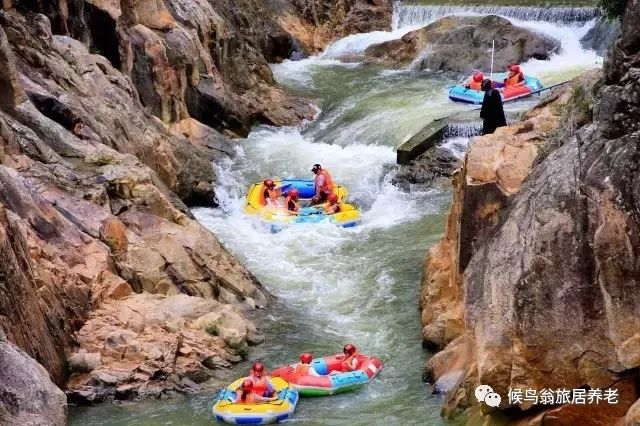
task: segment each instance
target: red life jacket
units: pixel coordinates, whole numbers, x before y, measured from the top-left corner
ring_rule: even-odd
[[[252,373],[249,378],[252,380],[253,384],[252,392],[258,395],[263,395],[267,392],[268,388],[268,381],[267,376],[268,375],[264,374],[259,378]]]
[[[347,357],[343,360],[342,365],[345,371],[352,371],[357,370],[358,366],[357,357],[358,355],[356,351],[355,353]],[[355,358],[356,362],[354,363],[353,361]]]
[[[257,402],[257,399],[253,392],[245,393],[244,391],[240,390],[238,392],[238,396],[236,402],[241,403],[251,404]]]
[[[471,82],[469,85],[471,90],[481,91],[482,89],[482,82],[472,81]]]

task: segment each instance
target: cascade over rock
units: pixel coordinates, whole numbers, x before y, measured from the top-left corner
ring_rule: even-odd
[[[450,383],[449,377],[457,377],[454,386],[449,386],[443,414],[449,416],[464,408],[469,422],[489,422],[506,415],[527,424],[572,424],[589,418],[590,424],[612,424],[637,419],[637,372],[640,365],[638,275],[638,243],[640,236],[638,155],[640,147],[637,133],[640,121],[636,64],[640,55],[638,2],[630,1],[622,23],[622,34],[610,50],[600,82],[582,78],[572,89],[534,109],[521,123],[473,140],[461,171],[457,175],[456,190],[445,236],[429,253],[425,266],[422,305],[425,340],[445,349],[427,362],[427,377],[434,382]],[[510,405],[506,396],[509,389],[563,389],[617,389],[617,404],[544,406],[531,401]],[[478,384],[489,385],[503,397],[498,409],[478,405],[473,391]],[[539,115],[556,115],[537,121]],[[564,99],[564,107],[552,105]]]
[[[419,69],[455,71],[467,74],[474,69],[489,69],[491,59],[487,52],[495,39],[494,69],[504,69],[511,63],[520,63],[532,58],[546,59],[560,47],[558,41],[514,25],[507,19],[493,15],[482,17],[450,16],[442,18],[418,30],[409,32],[401,38],[370,46],[365,50],[365,56],[369,61],[383,64],[396,68],[404,67],[412,63]]]

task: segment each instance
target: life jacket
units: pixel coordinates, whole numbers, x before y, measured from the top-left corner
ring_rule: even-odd
[[[345,358],[342,362],[342,366],[344,367],[345,371],[351,371],[356,370],[358,366],[357,359],[358,355],[356,351],[355,353]],[[353,361],[355,358],[356,362],[354,363]]]
[[[253,384],[252,392],[258,395],[263,395],[267,392],[268,388],[268,379],[266,374],[263,374],[260,378],[251,373],[250,378]]]
[[[295,375],[298,377],[304,376],[309,374],[309,370],[310,366],[309,364],[298,363],[295,367]]]
[[[324,169],[321,169],[316,175],[315,179],[316,183],[316,187],[318,186],[317,183],[320,175],[324,176],[324,182],[320,189],[324,192],[328,194],[333,192],[333,183],[331,175],[328,170]]]
[[[291,211],[296,212],[299,210],[299,207],[297,203],[294,199],[289,196],[288,195],[285,201],[285,207],[287,211]]]
[[[265,201],[265,205],[267,205],[269,199],[274,204],[278,202],[279,194],[278,190],[277,189],[273,189],[265,188],[264,193],[263,193]]]
[[[482,82],[477,82],[472,80],[469,84],[470,89],[478,91],[481,91],[482,89]]]
[[[524,81],[524,76],[522,72],[519,73],[505,79],[505,86],[507,87],[516,86],[523,81]]]

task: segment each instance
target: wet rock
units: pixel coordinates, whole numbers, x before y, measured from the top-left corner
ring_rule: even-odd
[[[621,31],[620,25],[620,21],[602,18],[579,40],[583,48],[595,50],[599,55],[604,56],[606,52],[613,44],[620,35]]]
[[[67,407],[65,394],[52,381],[44,368],[12,343],[8,342],[0,330],[0,391],[0,423],[7,425],[32,425],[43,424],[61,426],[66,424]]]
[[[417,187],[431,187],[439,185],[447,185],[453,173],[460,165],[460,159],[455,156],[451,151],[445,148],[435,147],[421,155],[414,160],[408,165],[399,167],[395,175],[392,180],[393,184],[405,190],[415,189]]]
[[[400,39],[373,45],[366,49],[365,56],[370,62],[382,63],[395,68],[400,68],[411,64],[420,69],[452,71],[468,74],[474,69],[490,69],[490,57],[487,53],[495,39],[494,69],[505,69],[511,63],[520,63],[532,58],[539,59],[546,59],[560,47],[558,41],[512,24],[509,20],[493,15],[482,17],[472,17],[450,16],[442,18],[424,28],[407,33]]]

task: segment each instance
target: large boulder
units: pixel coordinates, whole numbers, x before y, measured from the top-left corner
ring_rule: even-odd
[[[69,381],[67,393],[74,402],[97,402],[112,398],[123,399],[152,396],[156,397],[171,391],[189,392],[201,389],[205,382],[219,375],[219,371],[243,359],[246,355],[247,345],[260,340],[254,325],[243,317],[241,313],[230,305],[222,304],[214,300],[178,294],[171,296],[154,295],[143,293],[103,303],[100,308],[94,311],[77,335],[78,342],[82,349],[70,357],[69,361],[74,373]]]
[[[32,358],[8,341],[0,329],[0,390],[0,422],[4,425],[44,425],[61,426],[66,425],[67,405],[65,394],[52,382],[46,370]]]
[[[606,52],[613,44],[620,35],[621,30],[620,21],[618,20],[609,20],[605,18],[601,18],[596,23],[580,40],[580,42],[583,48],[595,50],[598,54],[604,56]]]
[[[559,42],[548,37],[514,25],[509,20],[493,15],[482,17],[446,16],[421,29],[407,33],[400,39],[373,45],[366,49],[365,54],[368,61],[379,63],[395,68],[401,68],[413,63],[420,69],[455,71],[467,74],[474,69],[489,69],[491,61],[491,51],[492,43],[495,39],[494,69],[505,69],[511,63],[520,63],[532,58],[546,59],[559,48]]]

